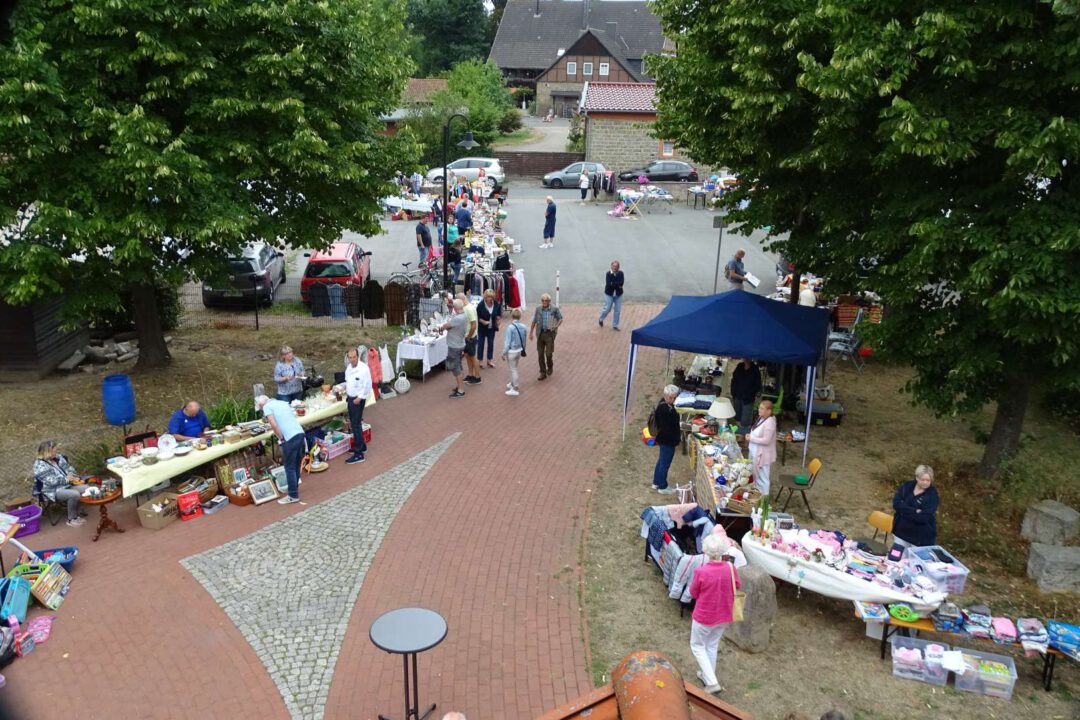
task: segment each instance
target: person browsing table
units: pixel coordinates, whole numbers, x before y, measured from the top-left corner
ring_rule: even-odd
[[[274,377],[278,387],[276,399],[287,402],[303,399],[304,391],[303,386],[304,366],[301,360],[294,355],[292,348],[286,345],[281,348],[279,361],[275,364]]]
[[[347,352],[347,361],[345,367],[345,377],[348,413],[353,435],[353,455],[346,460],[346,464],[355,464],[364,462],[367,448],[363,435],[363,415],[367,399],[372,391],[372,379],[369,368],[366,364],[359,361],[359,352],[355,347]]]
[[[530,342],[535,336],[537,342],[536,346],[540,368],[539,380],[545,380],[548,376],[553,374],[553,355],[555,340],[558,329],[562,322],[563,317],[558,307],[553,305],[549,294],[545,293],[541,297],[541,304],[536,308],[529,332]]]
[[[278,504],[289,504],[298,502],[300,464],[305,451],[305,433],[293,410],[287,402],[280,400],[271,400],[267,395],[260,395],[255,401],[256,409],[261,411],[278,439],[281,446],[288,487],[288,495],[278,500]]]
[[[468,296],[464,293],[458,293],[457,298],[463,303],[463,311],[468,323],[466,331],[464,353],[468,371],[464,378],[464,383],[472,385],[479,384],[483,381],[480,376],[481,366],[477,356],[478,333],[479,325],[477,308],[469,300]]]
[[[463,378],[462,360],[466,342],[465,338],[468,327],[468,321],[464,313],[464,303],[459,299],[452,299],[451,304],[452,314],[449,320],[441,326],[441,330],[447,331],[447,357],[445,363],[446,368],[454,376],[456,385],[455,390],[450,394],[450,398],[459,398],[464,397],[465,393],[462,386]]]
[[[754,469],[754,483],[763,495],[767,497],[770,492],[770,471],[771,465],[776,459],[776,451],[777,429],[776,419],[773,415],[773,402],[768,400],[764,400],[759,403],[758,410],[758,418],[754,423],[748,436],[748,444],[749,456]]]
[[[168,424],[168,432],[180,441],[195,439],[201,436],[204,431],[210,429],[211,425],[205,413],[197,401],[189,401],[184,407],[176,411],[172,416]]]

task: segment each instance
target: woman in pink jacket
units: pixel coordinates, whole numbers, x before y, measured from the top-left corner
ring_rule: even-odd
[[[689,592],[695,600],[690,641],[691,650],[700,668],[697,674],[707,693],[718,693],[723,691],[716,674],[716,667],[718,647],[727,625],[731,623],[736,589],[742,586],[733,565],[723,559],[728,545],[726,537],[714,534],[706,537],[701,548],[710,561],[695,570]]]
[[[768,496],[770,492],[770,466],[776,459],[776,437],[777,431],[776,420],[772,413],[773,405],[771,401],[765,400],[759,403],[758,417],[753,424],[748,438],[749,454],[754,470],[755,484],[764,496]]]

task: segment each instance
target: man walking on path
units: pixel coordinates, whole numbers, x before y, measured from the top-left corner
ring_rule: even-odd
[[[278,500],[278,504],[289,504],[299,502],[298,491],[300,466],[305,450],[305,433],[289,403],[279,400],[272,400],[265,395],[260,395],[255,401],[256,409],[261,411],[276,435],[281,447],[286,474],[288,491],[287,496]]]
[[[367,399],[372,390],[372,379],[369,368],[365,363],[359,362],[359,352],[355,347],[347,352],[347,361],[345,369],[345,377],[348,415],[353,435],[353,455],[346,460],[346,464],[357,464],[365,461],[365,453],[367,448],[363,435],[363,415]]]
[[[423,266],[431,250],[432,242],[431,232],[427,226],[425,217],[421,216],[416,226],[416,237],[419,256],[419,261],[418,268]]]
[[[447,331],[447,346],[448,352],[446,362],[446,368],[454,375],[456,387],[449,397],[454,398],[464,397],[465,393],[462,384],[463,380],[462,359],[465,346],[465,338],[468,322],[464,312],[464,303],[459,299],[454,299],[453,304],[453,316],[440,328]]]
[[[543,235],[543,242],[538,246],[542,249],[554,247],[555,235],[556,213],[556,206],[554,202],[553,197],[549,195],[546,199],[545,221]]]
[[[733,257],[727,264],[725,268],[725,276],[729,282],[729,289],[743,290],[743,284],[746,277],[746,272],[743,260],[747,251],[741,248],[736,251]]]
[[[551,303],[551,296],[546,293],[541,296],[541,304],[536,308],[529,332],[529,339],[537,338],[537,351],[540,368],[539,380],[545,380],[548,376],[553,374],[553,355],[555,340],[558,328],[562,324],[563,317],[559,309]]]
[[[619,327],[623,292],[624,275],[618,261],[613,261],[606,275],[604,292],[605,296],[603,309],[599,317],[599,326],[603,328],[605,319],[614,306],[613,330],[620,331]]]

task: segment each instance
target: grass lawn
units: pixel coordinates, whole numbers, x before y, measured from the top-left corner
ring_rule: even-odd
[[[130,374],[136,395],[137,418],[131,429],[140,430],[148,426],[163,432],[171,414],[191,398],[207,406],[224,395],[250,395],[254,383],[262,382],[273,395],[272,369],[280,346],[288,343],[309,369],[313,366],[327,378],[343,367],[343,356],[348,346],[395,344],[401,329],[394,327],[366,327],[327,325],[312,327],[264,327],[260,329],[223,326],[219,328],[201,327],[175,331],[170,349],[174,360],[167,368],[143,372],[134,372],[134,362],[109,365],[90,373],[51,376],[39,382],[0,385],[0,407],[20,409],[5,413],[0,421],[0,500],[29,495],[28,476],[38,442],[48,438],[60,439],[66,454],[83,462],[75,466],[82,472],[99,471],[87,466],[120,441],[123,432],[106,424],[101,411],[101,383],[105,372]]]
[[[513,132],[503,135],[494,141],[491,146],[496,147],[523,144],[530,142],[536,139],[540,136],[539,132],[532,128],[523,127]]]
[[[871,534],[866,518],[873,509],[889,510],[896,486],[910,478],[917,463],[933,465],[942,502],[939,514],[939,542],[956,553],[972,571],[963,595],[956,598],[961,607],[980,601],[1013,618],[1027,614],[1080,622],[1080,596],[1042,594],[1024,574],[1028,546],[1018,537],[1023,508],[1043,497],[1055,497],[1080,507],[1080,486],[1072,471],[1080,461],[1080,441],[1074,431],[1034,407],[1029,414],[1021,454],[1010,472],[994,483],[975,482],[970,469],[983,449],[974,439],[990,428],[990,414],[939,421],[900,392],[910,371],[872,362],[860,377],[844,366],[831,370],[829,377],[848,413],[841,427],[813,427],[809,455],[825,463],[810,499],[817,521],[810,520],[798,497],[788,509],[804,527],[836,528],[853,535]],[[719,678],[728,690],[721,697],[761,719],[782,719],[794,712],[813,719],[836,707],[848,718],[896,719],[946,717],[958,720],[993,718],[1074,718],[1080,710],[1080,664],[1058,661],[1053,692],[1043,692],[1040,681],[1041,661],[1013,655],[1020,675],[1011,703],[891,677],[891,662],[878,660],[878,643],[864,636],[865,626],[853,617],[851,605],[781,584],[776,588],[779,610],[773,622],[770,648],[754,656],[725,641],[721,647]],[[689,650],[690,616],[680,618],[678,602],[668,598],[658,570],[644,559],[639,514],[645,506],[669,502],[649,489],[656,450],[641,443],[635,429],[609,460],[593,494],[584,549],[583,593],[594,683],[610,682],[610,671],[628,651],[651,648],[669,654],[686,677],[695,679],[696,666]],[[638,374],[634,429],[642,427],[666,376],[660,371]],[[670,480],[685,483],[691,476],[688,459],[679,453],[672,466]],[[796,471],[801,461],[790,448],[785,468],[773,467],[773,474]],[[988,652],[1000,651],[991,644],[959,641],[958,645]],[[791,415],[780,422],[784,430],[796,424]]]

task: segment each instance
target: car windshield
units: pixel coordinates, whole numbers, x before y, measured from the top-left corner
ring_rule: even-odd
[[[308,264],[305,274],[306,277],[313,278],[347,277],[352,275],[352,271],[349,265],[342,262],[314,262]]]
[[[251,261],[244,259],[233,259],[228,262],[230,274],[236,275],[245,274],[249,274],[255,272],[254,266]]]

